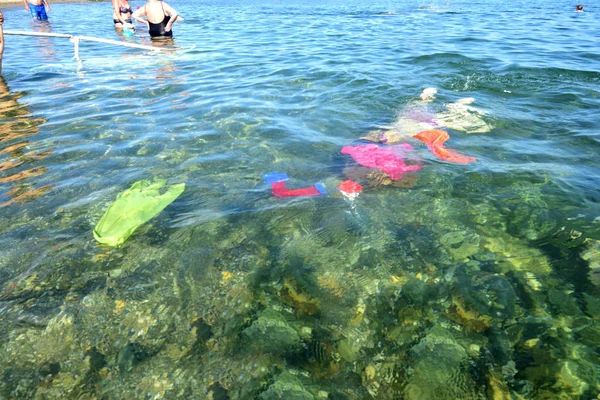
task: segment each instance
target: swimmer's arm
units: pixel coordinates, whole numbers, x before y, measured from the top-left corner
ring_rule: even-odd
[[[140,8],[135,11],[132,15],[132,18],[141,23],[147,25],[145,26],[149,27],[149,24],[147,20],[141,18],[141,16],[142,16],[146,15],[145,10],[145,6],[142,8]]]
[[[121,17],[120,12],[120,10],[118,6],[118,1],[116,0],[112,0],[113,12],[113,18],[118,20],[122,23],[124,23],[124,21]]]
[[[167,32],[171,31],[172,25],[175,21],[176,20],[178,15],[176,11],[169,5],[163,2],[164,9],[168,12],[168,14],[170,17],[169,21],[165,27],[165,31]]]
[[[120,17],[118,12],[119,10],[117,8],[117,0],[112,0],[112,4],[115,17],[116,15],[119,20]]]
[[[31,11],[30,10],[27,0],[23,0],[25,8],[27,11]]]
[[[47,0],[42,0],[44,5],[45,5],[47,13],[48,12],[50,12],[51,11],[50,6]]]

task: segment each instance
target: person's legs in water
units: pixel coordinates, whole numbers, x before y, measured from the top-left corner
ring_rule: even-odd
[[[430,87],[423,90],[418,99],[414,99],[404,106],[398,113],[396,120],[390,126],[382,126],[380,130],[370,132],[365,136],[360,137],[361,140],[366,140],[384,144],[395,144],[404,142],[411,138],[419,132],[437,128],[437,124],[433,121],[434,113],[430,108],[429,103],[435,100],[435,96],[437,93],[437,89]]]
[[[44,4],[38,5],[29,4],[30,11],[32,16],[32,18],[40,20],[47,20],[48,18],[45,8]]]

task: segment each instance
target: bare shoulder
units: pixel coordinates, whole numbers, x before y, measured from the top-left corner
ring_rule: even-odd
[[[162,4],[163,4],[163,8],[168,11],[170,12],[174,12],[175,10],[167,3],[163,1]]]

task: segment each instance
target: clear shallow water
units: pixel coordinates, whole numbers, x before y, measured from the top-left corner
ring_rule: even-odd
[[[571,12],[575,5],[559,3],[417,3],[353,1],[310,5],[286,2],[171,3],[186,20],[174,26],[176,53],[158,54],[92,43],[81,44],[81,67],[74,60],[69,40],[7,36],[3,75],[0,188],[0,324],[3,398],[31,397],[176,398],[401,398],[595,398],[600,390],[598,315],[599,170],[597,166],[599,127],[600,60],[592,6],[583,15]],[[439,89],[434,108],[470,96],[493,129],[487,134],[468,134],[450,129],[448,147],[477,158],[477,163],[458,165],[437,161],[422,145],[412,142],[425,167],[399,188],[367,181],[353,208],[335,189],[347,177],[349,161],[339,150],[379,126],[393,124],[399,111],[428,86]],[[91,231],[115,196],[138,180],[155,178],[187,183],[184,194],[115,250],[99,246]],[[22,7],[4,9],[6,30],[46,30],[116,39],[108,3],[53,4],[50,25],[32,24]],[[321,198],[275,199],[260,175],[272,171],[287,172],[291,188],[322,182],[331,194]],[[138,32],[133,42],[149,43],[146,35]]]

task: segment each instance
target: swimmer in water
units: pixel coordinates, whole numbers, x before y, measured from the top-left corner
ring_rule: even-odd
[[[493,127],[482,118],[483,113],[469,105],[474,102],[475,98],[464,98],[452,103],[448,103],[441,109],[434,109],[429,105],[436,99],[437,89],[433,88],[425,88],[417,99],[410,102],[399,111],[397,118],[390,126],[385,126],[378,130],[370,132],[361,139],[388,144],[399,143],[413,137],[420,132],[430,130],[443,129],[447,128],[468,133],[488,133]]]
[[[163,38],[169,38],[173,36],[172,30],[172,26],[178,16],[177,12],[169,5],[163,1],[157,0],[148,0],[148,3],[143,7],[136,10],[133,14],[133,18],[147,26],[150,35],[152,39]],[[146,19],[141,18],[144,15]]]
[[[583,5],[577,5],[575,11],[576,12],[581,12],[585,11],[583,9]]]

